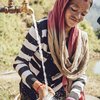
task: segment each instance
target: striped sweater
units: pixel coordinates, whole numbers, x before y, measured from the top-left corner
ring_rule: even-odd
[[[16,57],[15,62],[13,66],[16,71],[17,71],[21,78],[23,83],[30,89],[31,89],[32,85],[37,79],[42,82],[44,83],[43,71],[41,59],[39,51],[39,48],[37,40],[36,33],[33,25],[29,30],[28,34],[27,34],[24,42],[20,51],[19,55]],[[59,91],[59,89],[63,87],[62,80],[62,75],[55,65],[51,56],[50,51],[48,45],[48,39],[47,22],[47,18],[46,18],[37,22],[38,31],[39,35],[39,38],[41,42],[42,49],[43,55],[43,59],[46,73],[48,84],[55,92],[58,91]],[[80,97],[80,92],[83,91],[84,86],[87,78],[85,74],[78,78],[77,80],[73,81],[72,88],[70,94],[71,97],[75,98],[75,100],[78,100]]]

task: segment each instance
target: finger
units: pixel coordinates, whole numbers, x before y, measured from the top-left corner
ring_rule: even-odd
[[[40,98],[36,99],[39,100],[43,100]]]
[[[55,94],[54,90],[49,87],[48,86],[48,91],[54,95],[55,95]]]

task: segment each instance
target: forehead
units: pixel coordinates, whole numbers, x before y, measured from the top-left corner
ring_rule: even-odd
[[[88,0],[70,0],[70,5],[72,5],[76,7],[81,9],[82,10],[86,11],[89,10],[90,6],[90,1]]]

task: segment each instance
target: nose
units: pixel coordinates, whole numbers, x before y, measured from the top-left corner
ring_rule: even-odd
[[[81,14],[82,13],[78,12],[75,14],[75,18],[78,20],[82,19],[81,18]]]

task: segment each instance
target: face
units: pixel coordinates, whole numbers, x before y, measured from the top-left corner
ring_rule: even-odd
[[[83,20],[85,16],[88,12],[90,7],[90,3],[89,0],[71,0],[70,4],[69,5],[67,9],[66,7],[65,16],[65,23],[67,27],[72,28],[73,27]]]

